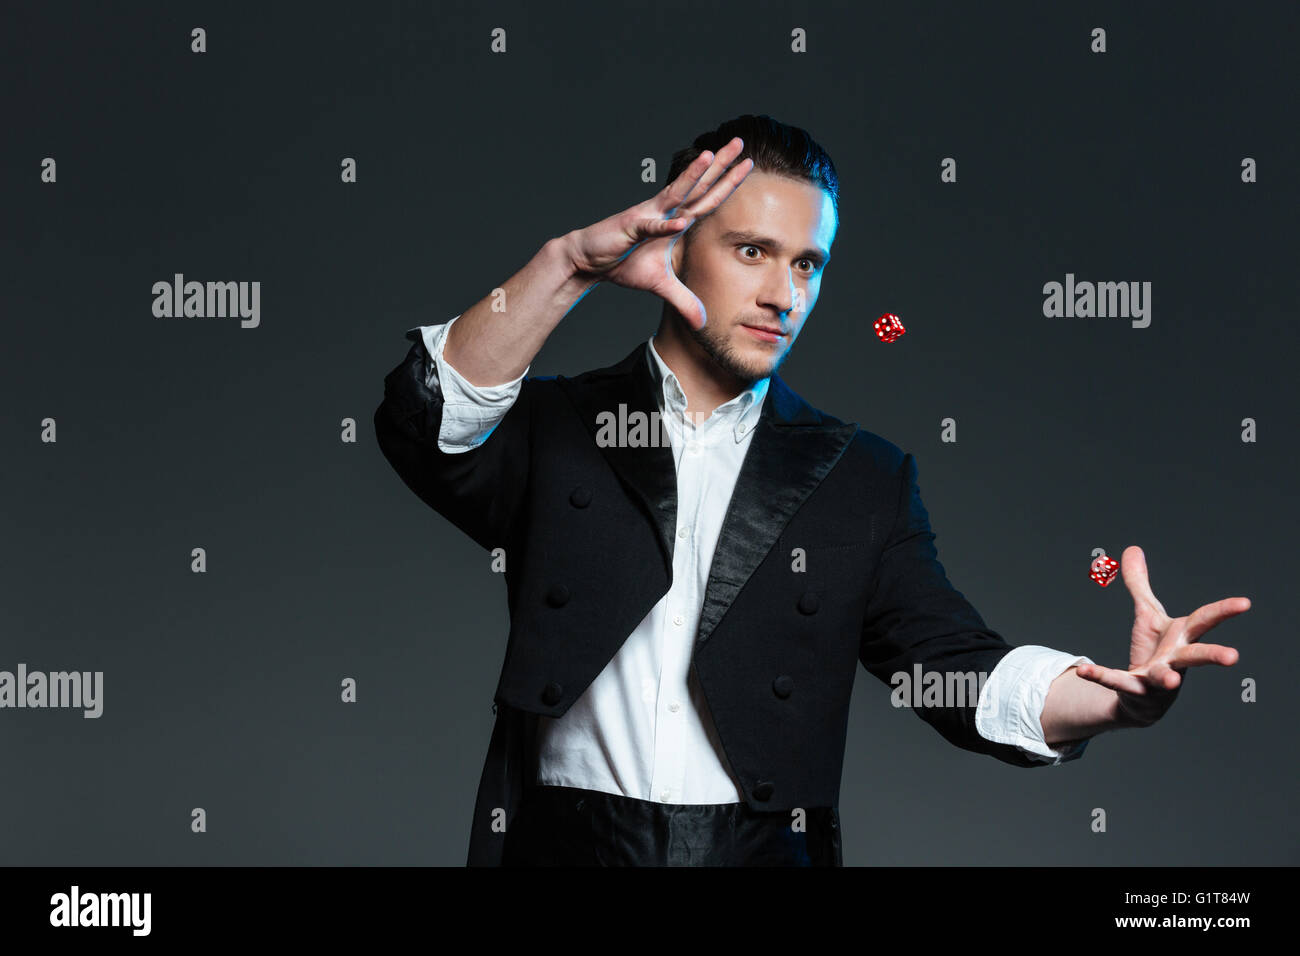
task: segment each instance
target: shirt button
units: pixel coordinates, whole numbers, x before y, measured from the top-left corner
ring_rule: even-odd
[[[678,626],[684,625],[684,618],[680,615],[676,615],[673,619],[673,623]]]
[[[738,430],[742,435],[746,431],[747,427],[744,423],[738,424]]]
[[[660,798],[661,802],[667,803],[670,798],[670,791],[667,789],[665,789],[660,792]]]
[[[680,710],[680,703],[676,702],[672,702],[668,708],[671,712],[675,713]]]
[[[682,527],[678,533],[679,538],[685,539],[688,534],[688,530],[686,527]]]

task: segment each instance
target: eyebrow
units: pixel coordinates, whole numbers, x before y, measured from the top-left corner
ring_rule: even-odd
[[[780,251],[783,247],[782,244],[773,238],[744,230],[730,230],[721,234],[720,239],[726,243],[738,242],[763,246]],[[799,258],[808,258],[823,266],[830,261],[830,253],[811,247],[803,250],[798,253]]]

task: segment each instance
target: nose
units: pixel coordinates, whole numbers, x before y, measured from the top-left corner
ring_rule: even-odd
[[[783,316],[793,309],[799,291],[794,282],[792,269],[777,267],[772,269],[760,292],[760,300],[758,304],[775,309]]]

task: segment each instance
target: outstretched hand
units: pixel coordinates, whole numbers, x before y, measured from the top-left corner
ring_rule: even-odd
[[[702,301],[674,274],[671,261],[672,244],[700,217],[716,209],[737,188],[753,167],[752,158],[727,168],[744,147],[743,141],[736,136],[715,154],[705,150],[675,180],[651,198],[617,214],[566,236],[575,275],[651,292],[666,300],[697,330],[708,321]]]
[[[1226,598],[1200,607],[1186,617],[1170,618],[1151,590],[1143,551],[1136,545],[1125,548],[1121,560],[1121,575],[1134,600],[1135,614],[1130,647],[1130,665],[1127,671],[1090,664],[1079,664],[1075,670],[1078,676],[1115,690],[1124,716],[1139,726],[1148,726],[1163,716],[1176,698],[1188,667],[1211,665],[1230,666],[1236,663],[1239,655],[1235,648],[1222,645],[1198,643],[1199,638],[1223,621],[1251,609],[1250,599],[1243,597]]]

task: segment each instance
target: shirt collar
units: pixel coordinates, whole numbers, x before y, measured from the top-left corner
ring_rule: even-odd
[[[728,420],[735,441],[739,442],[751,435],[759,420],[762,405],[770,384],[770,376],[761,379],[752,386],[714,409],[709,417],[700,427],[712,425],[715,420]],[[647,341],[650,371],[655,392],[662,411],[672,411],[684,416],[686,405],[686,398],[677,377],[662,359],[654,345],[653,334]]]

